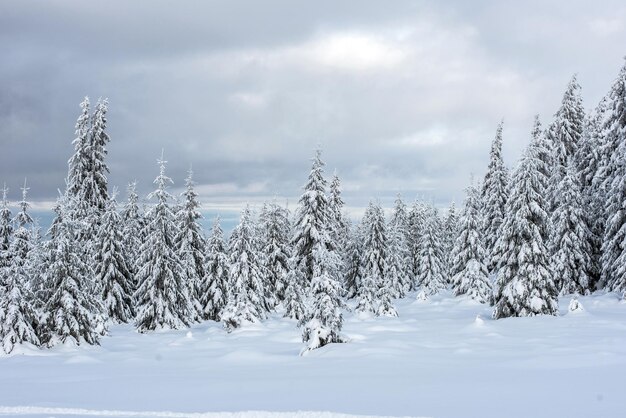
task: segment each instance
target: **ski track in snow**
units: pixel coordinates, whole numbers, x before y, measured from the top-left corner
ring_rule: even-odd
[[[60,415],[64,416],[97,417],[114,417],[129,418],[133,417],[144,418],[255,418],[373,418],[375,416],[355,415],[326,412],[305,411],[283,412],[254,411],[226,412],[189,413],[166,411],[127,411],[105,410],[96,410],[72,408],[54,408],[44,407],[22,406],[12,407],[0,406],[0,415],[13,416],[55,416]],[[393,417],[380,417],[374,418],[391,418]]]
[[[21,346],[11,355],[0,358],[0,416],[50,417],[55,416],[181,417],[349,417],[341,414],[384,416],[478,417],[483,418],[623,417],[623,377],[626,373],[626,304],[611,293],[578,298],[584,310],[568,313],[569,297],[560,298],[560,317],[510,318],[492,321],[491,308],[464,298],[454,298],[447,292],[424,301],[415,301],[415,293],[396,302],[399,318],[380,318],[345,312],[344,334],[351,342],[329,345],[300,358],[301,334],[294,321],[284,319],[277,312],[261,324],[251,324],[228,334],[214,321],[195,325],[190,329],[138,334],[131,325],[114,325],[99,346],[60,346],[47,350]],[[328,412],[292,412],[288,411],[334,411]]]

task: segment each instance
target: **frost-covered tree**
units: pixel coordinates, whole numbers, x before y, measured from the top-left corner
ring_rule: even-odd
[[[48,244],[47,265],[44,279],[46,284],[44,314],[42,329],[44,343],[49,347],[60,343],[71,342],[78,345],[84,342],[88,344],[99,344],[99,336],[107,331],[104,325],[103,309],[99,296],[95,294],[89,278],[93,275],[90,265],[83,260],[83,254],[78,237],[79,229],[76,222],[63,215],[57,226],[56,233]]]
[[[67,207],[64,209],[65,215],[73,219],[81,218],[86,218],[90,214],[90,201],[86,192],[86,188],[93,185],[91,181],[90,175],[93,169],[91,161],[92,156],[91,149],[91,132],[90,103],[88,97],[84,97],[86,98],[80,103],[81,113],[78,118],[75,127],[75,138],[72,142],[74,146],[74,153],[68,161],[68,175],[66,181],[66,193],[69,198],[65,200],[66,205],[70,199],[76,198],[74,207]]]
[[[585,221],[582,205],[583,201],[581,193],[579,179],[572,164],[567,164],[565,174],[561,179],[555,191],[559,198],[552,214],[549,247],[551,258],[551,265],[557,287],[561,294],[589,294],[592,289],[589,274],[591,259],[591,249],[589,245],[589,230]]]
[[[266,277],[266,287],[272,298],[278,301],[282,301],[285,296],[286,282],[289,269],[288,265],[291,254],[291,249],[289,243],[290,234],[289,213],[286,209],[272,201],[266,208],[265,215],[261,226],[264,232],[264,236],[262,242],[262,248],[263,260],[265,265]]]
[[[496,271],[496,262],[492,255],[498,235],[498,231],[505,215],[505,206],[508,196],[509,185],[508,174],[502,158],[502,134],[503,124],[502,122],[497,126],[496,135],[491,146],[489,166],[482,185],[481,198],[483,205],[482,215],[484,232],[484,238],[485,248],[489,258],[488,267],[491,273]]]
[[[421,201],[415,201],[408,216],[408,229],[409,231],[407,244],[409,248],[411,260],[411,286],[410,290],[415,290],[419,285],[419,281],[418,277],[420,273],[421,254],[424,244],[423,239],[426,222],[428,215],[428,207]]]
[[[481,221],[481,205],[479,192],[475,186],[471,185],[467,188],[465,202],[459,224],[459,233],[451,254],[451,267],[450,272],[453,291],[456,296],[466,295],[482,303],[489,302],[491,294],[491,284],[486,264],[487,256],[483,242],[483,231]]]
[[[157,329],[176,329],[188,326],[195,315],[195,310],[190,300],[187,271],[176,249],[174,241],[177,232],[174,216],[168,202],[173,198],[167,190],[172,181],[165,173],[165,162],[162,155],[158,162],[161,171],[154,181],[156,188],[147,198],[156,200],[156,204],[146,213],[147,223],[145,229],[145,240],[140,249],[140,254],[138,262],[139,269],[137,275],[138,288],[134,295],[137,305],[136,326],[139,332],[144,332]]]
[[[185,181],[186,190],[182,193],[182,201],[176,214],[177,233],[174,239],[174,245],[183,264],[186,269],[187,282],[189,298],[193,305],[198,319],[201,315],[202,307],[200,301],[200,282],[205,277],[204,264],[204,259],[206,251],[206,241],[202,231],[202,227],[199,222],[203,218],[199,210],[200,206],[197,199],[197,194],[194,189],[193,174],[191,168]]]
[[[323,170],[324,164],[321,159],[321,151],[317,150],[307,182],[304,187],[304,191],[299,201],[294,228],[294,235],[292,239],[293,253],[304,274],[305,284],[307,288],[313,278],[315,269],[313,251],[320,241],[320,237],[331,230],[331,222],[329,214],[328,199],[325,192],[326,182],[323,176]],[[329,250],[334,250],[331,236],[325,243]]]
[[[106,208],[108,200],[108,194],[107,175],[109,171],[105,161],[107,153],[106,145],[110,142],[110,138],[106,131],[106,115],[108,111],[108,100],[98,100],[91,121],[91,126],[88,151],[89,155],[90,170],[88,171],[86,183],[83,185],[85,188],[84,196],[88,199],[90,205],[96,212],[100,214],[104,212]]]
[[[227,330],[239,327],[245,323],[253,323],[258,322],[266,318],[269,308],[264,287],[264,276],[262,260],[255,245],[255,237],[254,224],[250,209],[247,205],[242,213],[240,221],[232,233],[229,245],[230,261],[230,280],[232,287],[232,297],[226,309],[222,319]]]
[[[451,203],[443,223],[443,248],[445,259],[446,271],[448,271],[452,262],[451,255],[457,236],[458,236],[459,222],[455,203],[451,201]]]
[[[363,247],[363,232],[362,224],[357,224],[352,227],[350,231],[345,253],[344,258],[345,273],[344,278],[344,286],[346,297],[350,299],[356,297],[359,288],[361,284],[362,274],[361,256]]]
[[[387,247],[384,215],[380,206],[370,201],[365,213],[363,220],[363,246],[361,256],[362,275],[361,284],[357,290],[357,303],[356,310],[360,312],[368,312],[375,313],[377,309],[377,295],[379,287],[383,285],[384,281],[384,275],[386,267],[385,262]]]
[[[603,123],[602,131],[604,138],[604,142],[600,151],[604,157],[598,174],[602,183],[601,187],[605,191],[604,212],[606,223],[603,237],[601,263],[601,284],[610,291],[626,292],[626,273],[624,263],[626,257],[626,195],[626,63],[615,81],[609,94],[609,103],[606,116]]]
[[[534,136],[513,176],[511,194],[506,206],[505,217],[500,229],[500,237],[496,245],[501,255],[497,277],[494,287],[494,319],[519,316],[532,316],[542,314],[554,315],[558,314],[557,291],[549,264],[549,257],[545,242],[548,226],[547,202],[545,196],[546,187],[548,182],[540,155],[540,133],[533,129]]]
[[[329,186],[328,209],[332,232],[333,247],[337,249],[339,253],[343,256],[346,249],[346,245],[348,238],[348,226],[343,214],[344,202],[341,193],[341,182],[336,172],[335,171]]]
[[[144,242],[145,221],[144,216],[139,205],[139,198],[136,189],[136,182],[131,182],[127,188],[127,199],[120,212],[122,225],[122,237],[124,249],[124,256],[132,278],[131,285],[134,293],[137,288],[136,274],[138,270],[137,261],[139,257],[141,244]]]
[[[26,271],[25,261],[16,256],[11,258],[9,267],[0,267],[0,270],[6,271],[0,291],[0,338],[4,352],[10,354],[16,345],[27,343],[39,346],[40,342],[37,331],[39,323],[39,317],[33,306],[34,297],[31,293],[28,284],[30,280]]]
[[[205,259],[204,274],[200,289],[200,302],[202,309],[202,318],[210,320],[217,321],[221,320],[222,312],[228,304],[229,296],[229,260],[226,251],[223,233],[218,216],[213,223],[211,234],[207,243],[207,251]]]
[[[286,277],[286,286],[284,294],[283,304],[285,308],[284,317],[297,320],[299,325],[302,325],[306,318],[306,308],[304,302],[304,284],[303,286],[304,275],[293,256],[289,260],[287,276]]]
[[[8,266],[9,261],[7,252],[9,248],[13,231],[13,227],[11,219],[12,214],[8,204],[7,196],[8,192],[8,189],[5,184],[2,191],[2,200],[0,208],[0,268],[4,266]]]
[[[345,342],[340,334],[343,322],[341,309],[345,306],[341,298],[342,289],[338,279],[340,272],[340,259],[338,255],[327,242],[330,238],[329,232],[323,230],[313,249],[313,257],[312,264],[314,268],[310,291],[312,303],[306,315],[306,321],[303,331],[303,340],[307,345],[302,353],[322,347],[327,344]]]
[[[26,179],[22,188],[22,199],[18,204],[20,209],[13,221],[16,227],[13,234],[11,257],[16,257],[25,262],[29,253],[32,249],[31,236],[30,230],[34,221],[28,212],[30,204],[27,200],[27,196],[29,188],[26,185]]]
[[[426,295],[432,295],[437,293],[447,287],[447,283],[445,267],[445,256],[443,252],[443,241],[441,236],[442,230],[441,221],[436,209],[431,205],[427,210],[423,230],[419,254],[419,270],[417,278],[417,284]]]
[[[394,209],[388,224],[389,238],[389,247],[387,267],[388,271],[387,276],[395,278],[389,280],[396,281],[400,284],[400,291],[394,297],[398,298],[403,297],[412,287],[412,259],[409,244],[409,224],[406,206],[399,194],[394,202]]]
[[[125,323],[129,322],[134,318],[133,277],[125,256],[126,249],[124,245],[123,232],[123,224],[121,216],[117,211],[117,205],[114,194],[110,199],[101,221],[97,235],[95,252],[96,256],[95,279],[99,283],[102,290],[102,299],[106,315],[113,322]]]

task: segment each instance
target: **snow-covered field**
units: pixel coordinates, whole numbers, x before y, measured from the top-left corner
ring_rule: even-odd
[[[421,303],[411,297],[397,302],[399,318],[365,318],[346,313],[344,333],[352,342],[328,346],[301,357],[301,335],[294,323],[275,314],[262,324],[245,327],[227,335],[218,323],[205,323],[186,330],[138,335],[131,326],[114,326],[100,347],[59,347],[49,350],[27,350],[0,359],[0,416],[51,416],[182,417],[194,413],[229,411],[283,411],[281,417],[294,416],[290,411],[331,411],[335,413],[371,415],[454,417],[624,417],[626,362],[626,304],[610,293],[580,298],[585,311],[567,313],[569,299],[561,299],[561,316],[490,320],[490,307],[446,294]],[[267,413],[226,414],[226,418],[275,416]],[[299,413],[303,417],[319,418],[342,416],[325,413]],[[212,417],[224,414],[190,415]]]

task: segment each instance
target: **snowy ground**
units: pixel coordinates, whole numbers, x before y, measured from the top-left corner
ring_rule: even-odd
[[[626,304],[610,294],[580,298],[585,312],[567,313],[568,299],[561,300],[561,316],[491,320],[489,307],[446,295],[421,303],[408,298],[397,303],[400,318],[360,318],[347,313],[344,331],[352,342],[328,346],[300,358],[301,336],[294,323],[276,315],[268,321],[227,334],[218,323],[203,323],[188,330],[140,335],[129,326],[115,326],[99,347],[58,347],[52,350],[28,351],[0,359],[0,416],[52,416],[183,417],[192,412],[245,411],[328,411],[351,414],[448,417],[624,417],[624,377],[626,373]],[[231,418],[262,418],[268,414],[250,413],[226,415]],[[341,415],[301,412],[303,418],[329,418]],[[173,411],[177,412],[127,412],[123,411]],[[220,414],[195,415],[213,417]]]

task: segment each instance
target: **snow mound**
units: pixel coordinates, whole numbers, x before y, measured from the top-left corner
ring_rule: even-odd
[[[584,309],[582,305],[579,301],[578,298],[572,298],[570,302],[568,307],[568,311],[571,313],[577,313],[584,312]]]

